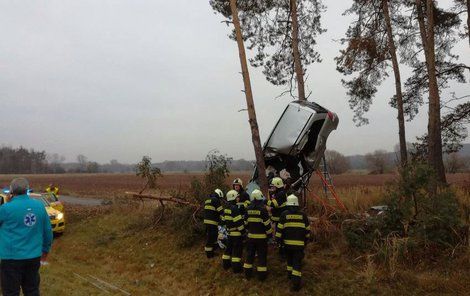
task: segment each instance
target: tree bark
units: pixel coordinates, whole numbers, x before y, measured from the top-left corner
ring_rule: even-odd
[[[382,0],[382,7],[384,14],[386,24],[388,44],[389,46],[389,52],[391,57],[395,81],[396,94],[398,114],[399,132],[399,140],[401,161],[401,165],[404,166],[406,165],[408,156],[406,143],[405,124],[404,114],[403,99],[400,70],[397,56],[395,43],[393,37],[393,33],[390,15],[389,4],[389,0]]]
[[[294,65],[296,76],[299,100],[306,100],[305,92],[304,79],[304,74],[300,55],[299,46],[299,39],[298,35],[299,31],[297,9],[297,0],[290,0],[290,10],[292,25],[292,47],[293,53]]]
[[[469,42],[469,47],[470,45],[470,0],[468,0],[466,1],[467,9],[467,25]]]
[[[237,0],[230,0],[230,4],[233,22],[235,30],[238,49],[244,84],[246,100],[249,118],[249,123],[251,128],[252,138],[258,171],[259,184],[265,196],[268,196],[268,184],[267,179],[262,145],[261,144],[257,120],[251,85],[251,82],[248,67],[245,50],[238,13],[237,4]]]
[[[422,42],[425,50],[424,51],[428,75],[429,91],[428,146],[428,162],[435,171],[437,177],[437,181],[444,184],[446,183],[446,179],[442,153],[441,121],[440,108],[440,97],[436,72],[435,52],[434,9],[434,0],[426,0],[426,16],[427,22],[426,24],[421,0],[416,0],[417,11],[418,15],[418,20]],[[438,184],[434,184],[433,192],[435,192]]]

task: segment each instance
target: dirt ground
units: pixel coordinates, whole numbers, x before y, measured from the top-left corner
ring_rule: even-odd
[[[144,181],[133,174],[71,174],[49,175],[26,175],[31,184],[31,187],[38,191],[45,188],[49,183],[56,183],[60,188],[62,194],[68,194],[87,197],[108,197],[114,195],[123,195],[125,191],[138,191],[144,186]],[[338,188],[352,187],[357,186],[382,186],[396,178],[394,174],[371,175],[345,174],[333,176],[334,185]],[[204,173],[166,173],[158,182],[160,190],[184,190],[189,188],[191,181],[195,178],[200,178]],[[470,190],[470,173],[464,174],[448,174],[448,182],[466,190]],[[229,184],[233,178],[240,177],[246,182],[250,180],[251,173],[247,172],[235,172],[226,180]],[[0,175],[0,186],[7,186],[11,179],[15,177],[14,175]],[[310,185],[311,189],[318,189],[321,183],[317,176],[313,176]]]

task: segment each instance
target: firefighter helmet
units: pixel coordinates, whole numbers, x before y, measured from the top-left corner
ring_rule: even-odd
[[[256,189],[251,193],[251,200],[263,200],[263,194],[260,190]]]
[[[283,188],[284,186],[283,180],[281,179],[282,178],[276,177],[271,180],[271,186],[273,186],[279,189],[279,188]]]
[[[287,196],[286,206],[299,206],[299,202],[297,196],[294,195],[294,194]]]
[[[227,197],[227,201],[233,201],[238,197],[239,193],[235,190],[229,190],[231,191],[227,192],[226,199]]]
[[[234,185],[238,185],[242,187],[243,187],[243,182],[240,178],[236,178],[232,183],[232,187]]]
[[[217,194],[219,198],[223,198],[224,196],[224,195],[222,191],[223,190],[217,189],[216,188],[214,192]]]

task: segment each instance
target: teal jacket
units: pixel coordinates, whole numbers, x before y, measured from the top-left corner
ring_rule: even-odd
[[[43,203],[37,200],[32,199],[27,195],[20,195],[15,197],[9,202],[0,207],[0,259],[13,259],[17,260],[37,258],[41,256],[43,252],[48,253],[51,247],[53,236],[50,220]]]

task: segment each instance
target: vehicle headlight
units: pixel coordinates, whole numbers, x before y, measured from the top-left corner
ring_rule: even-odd
[[[63,219],[64,215],[63,213],[59,213],[57,216],[58,221],[59,220]]]

